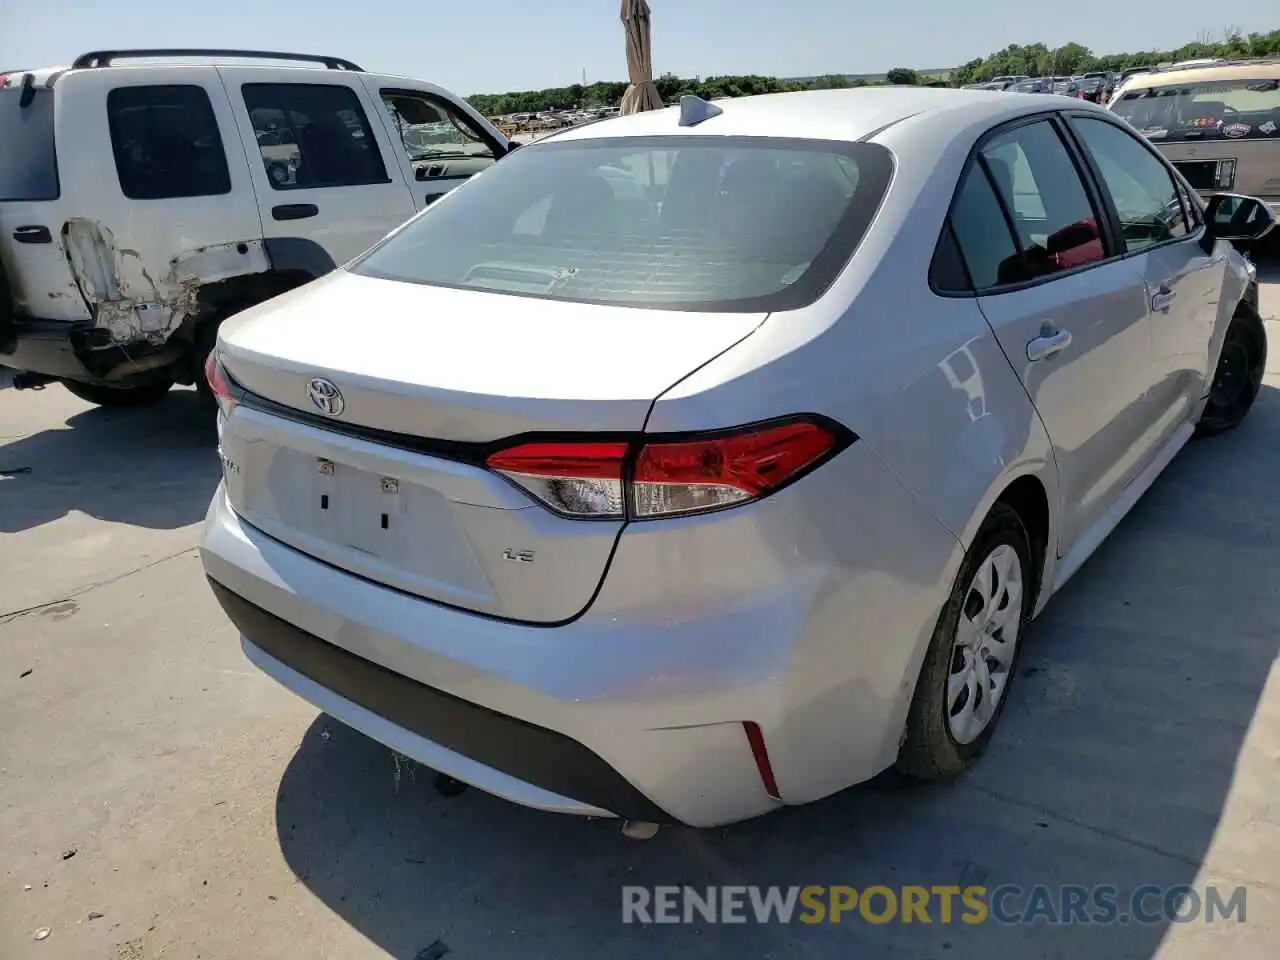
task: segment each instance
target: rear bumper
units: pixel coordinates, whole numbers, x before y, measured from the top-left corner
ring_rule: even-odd
[[[220,486],[208,513],[201,550],[205,571],[239,632],[246,656],[278,682],[329,715],[430,768],[521,805],[568,814],[619,817],[710,826],[750,818],[782,805],[764,790],[737,708],[724,709],[704,683],[695,690],[661,690],[669,641],[693,640],[630,628],[612,631],[578,621],[564,628],[524,626],[457,611],[366,581],[300,553],[246,524],[233,512]]]
[[[670,817],[588,748],[564,735],[488,709],[410,679],[328,643],[263,610],[211,579],[210,584],[221,606],[242,635],[246,655],[272,677],[342,721],[378,739],[397,738],[390,730],[400,730],[408,754],[443,769],[467,768],[468,778],[486,778],[492,790],[526,805],[565,812],[659,822]]]
[[[97,345],[96,339],[104,333],[89,322],[74,322],[28,318],[14,320],[7,352],[0,352],[0,364],[18,371],[34,373],[57,379],[118,384],[141,382],[173,364],[183,352],[173,341],[165,344],[132,344],[126,347]]]
[[[266,535],[238,517],[220,486],[210,506],[200,547],[204,570],[239,631],[246,655],[271,676],[327,713],[426,766],[523,805],[562,812],[716,826],[817,799],[877,774],[895,759],[919,666],[964,548],[901,487],[866,444],[858,443],[812,475],[756,505],[699,517],[632,526],[622,535],[599,593],[583,615],[558,627],[517,623],[453,609],[339,570]],[[743,722],[759,726],[778,789],[771,796],[755,761]]]
[[[53,377],[77,380],[93,379],[76,353],[72,337],[85,329],[83,325],[57,321],[19,320],[14,323],[9,353],[0,353],[0,363],[19,371],[37,373]]]

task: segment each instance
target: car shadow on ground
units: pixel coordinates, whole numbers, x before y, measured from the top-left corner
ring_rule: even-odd
[[[1195,884],[1223,816],[1239,760],[1278,647],[1280,611],[1273,602],[1280,510],[1271,496],[1280,485],[1280,458],[1272,441],[1280,430],[1280,392],[1266,387],[1249,420],[1236,433],[1190,445],[1033,627],[1002,726],[983,762],[954,782],[921,786],[887,775],[818,803],[715,831],[667,828],[646,844],[623,839],[616,824],[531,812],[473,790],[449,799],[434,792],[429,770],[398,765],[386,749],[322,714],[305,735],[278,788],[276,818],[282,854],[302,884],[359,932],[398,960],[438,956],[443,947],[460,957],[780,957],[1149,958],[1172,926],[1167,919],[1112,924],[984,924],[943,923],[935,900],[930,923],[872,923],[854,913],[838,924],[644,925],[622,923],[623,885],[913,885],[1115,886],[1121,913],[1137,887]],[[1138,904],[1157,915],[1164,909],[1158,894]],[[1025,895],[1003,901],[1010,914],[1026,906]],[[1238,859],[1226,865],[1236,877],[1250,872]]]
[[[175,529],[202,520],[219,479],[214,416],[201,406],[194,390],[174,390],[155,406],[130,410],[108,410],[95,407],[69,417],[63,424],[0,445],[0,535],[42,526],[75,511],[103,520],[154,529]]]

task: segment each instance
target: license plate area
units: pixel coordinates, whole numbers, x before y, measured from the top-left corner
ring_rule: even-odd
[[[292,547],[353,573],[422,595],[468,605],[483,604],[492,594],[487,578],[477,561],[458,512],[470,509],[406,470],[393,472],[377,462],[356,465],[338,456],[258,440],[234,445],[244,466],[242,479],[234,485],[233,506],[251,524]]]
[[[409,520],[399,478],[367,471],[325,458],[315,457],[313,466],[315,478],[312,484],[309,507],[312,519],[311,528],[326,539],[380,559],[398,561],[404,557],[403,542]]]

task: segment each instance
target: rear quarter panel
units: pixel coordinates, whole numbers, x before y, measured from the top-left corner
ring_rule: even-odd
[[[1043,425],[974,300],[941,298],[926,283],[930,261],[970,139],[940,130],[940,161],[935,167],[900,167],[872,231],[826,296],[807,309],[771,316],[757,333],[675,385],[655,402],[646,430],[673,431],[726,427],[793,413],[814,412],[834,417],[860,436],[854,447],[780,495],[821,499],[796,525],[810,545],[793,559],[799,569],[821,556],[828,567],[823,590],[797,593],[797,603],[807,604],[807,625],[789,652],[785,740],[794,743],[828,743],[834,730],[848,731],[869,724],[859,705],[874,688],[885,721],[859,733],[857,749],[835,752],[844,771],[875,770],[893,762],[924,653],[965,551],[992,505],[1014,479],[1028,474],[1044,485],[1052,517],[1058,502],[1057,471]],[[836,786],[840,772],[795,771],[811,797]],[[877,638],[873,657],[858,640],[869,632]],[[889,596],[910,615],[887,615]],[[1052,518],[1047,556],[1057,553]]]

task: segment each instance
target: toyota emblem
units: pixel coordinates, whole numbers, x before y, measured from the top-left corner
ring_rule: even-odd
[[[329,380],[321,378],[312,378],[307,385],[307,394],[313,404],[324,414],[330,416],[337,416],[341,414],[345,406],[345,400],[339,388]]]

